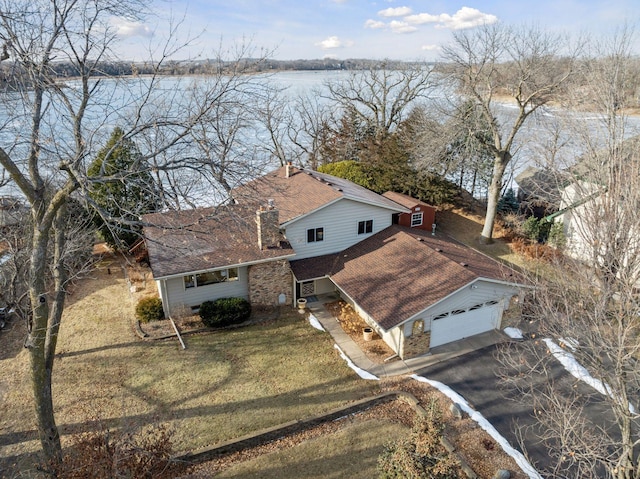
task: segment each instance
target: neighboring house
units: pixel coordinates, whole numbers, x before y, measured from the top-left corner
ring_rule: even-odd
[[[557,218],[562,223],[565,240],[564,253],[576,259],[589,262],[595,257],[596,253],[594,249],[598,246],[593,240],[594,236],[593,225],[595,221],[593,210],[599,210],[600,196],[603,192],[597,185],[583,181],[578,181],[567,184],[562,191],[562,198],[559,211],[546,217],[547,221],[552,221]]]
[[[146,215],[145,222],[156,225],[144,228],[151,267],[166,311],[172,312],[196,309],[202,301],[225,296],[242,296],[259,305],[294,304],[297,298],[337,293],[354,307],[400,357],[406,358],[426,353],[432,347],[501,327],[502,313],[520,289],[513,273],[487,257],[441,234],[431,232],[433,207],[404,196],[379,195],[346,180],[313,171],[301,170],[288,165],[265,175],[233,191],[234,205],[207,209]],[[417,212],[423,212],[423,224],[405,227],[392,221],[406,215],[409,219]],[[427,223],[429,231],[417,228]]]
[[[29,211],[20,199],[13,197],[0,197],[0,228],[8,226],[13,226],[20,223]]]
[[[637,209],[638,198],[622,198],[616,201],[606,187],[589,181],[579,180],[567,185],[563,191],[562,209],[556,214],[547,216],[548,222],[556,219],[563,224],[564,242],[563,252],[572,258],[591,265],[597,265],[605,271],[613,272],[625,281],[631,281],[640,289],[640,264],[638,260],[640,252],[640,233],[637,221]]]
[[[626,140],[618,147],[611,151],[606,149],[580,159],[568,170],[567,179],[562,189],[562,199],[559,211],[546,217],[547,221],[559,220],[562,224],[565,238],[564,253],[580,261],[622,274],[629,280],[640,277],[640,266],[637,259],[640,253],[640,235],[637,212],[640,211],[640,196],[637,185],[637,180],[640,176],[640,135]]]
[[[562,195],[561,186],[567,179],[559,173],[548,170],[543,170],[532,166],[528,166],[514,178],[518,186],[517,198],[521,211],[528,216],[533,216],[540,218],[553,213],[559,209]]]
[[[432,231],[435,226],[435,217],[436,209],[432,206],[404,194],[389,191],[383,194],[383,196],[401,205],[410,210],[410,213],[399,213],[393,216],[393,223],[412,228],[416,228],[428,231]]]

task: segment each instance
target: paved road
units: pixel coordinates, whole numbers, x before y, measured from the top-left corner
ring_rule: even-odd
[[[416,373],[426,378],[444,383],[461,395],[493,425],[509,442],[512,446],[521,451],[515,431],[516,425],[525,426],[524,442],[529,460],[539,472],[552,466],[553,460],[549,456],[548,448],[539,440],[535,431],[538,426],[532,414],[532,408],[504,388],[502,382],[496,374],[502,367],[495,356],[497,346],[491,346],[422,369]],[[576,381],[557,361],[553,361],[552,373],[556,384],[560,384],[563,390],[569,390],[575,386],[588,395],[594,394],[594,390],[582,384],[576,386]],[[595,394],[589,404],[588,412],[598,423],[602,423],[602,418],[606,417],[606,404]],[[520,352],[521,348],[515,348]]]

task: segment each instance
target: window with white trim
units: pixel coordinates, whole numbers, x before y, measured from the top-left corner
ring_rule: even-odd
[[[183,276],[184,285],[185,289],[205,286],[207,285],[238,280],[238,268],[230,268],[228,269],[218,270]]]
[[[359,221],[358,224],[358,235],[367,234],[372,233],[373,229],[373,220],[367,220],[363,221]]]
[[[420,226],[423,224],[423,215],[422,211],[417,213],[413,213],[411,217],[411,227]]]
[[[319,242],[323,241],[324,237],[324,229],[322,228],[313,228],[307,230],[307,241],[308,243],[315,242]]]

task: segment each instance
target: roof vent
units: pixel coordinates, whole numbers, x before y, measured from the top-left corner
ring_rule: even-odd
[[[437,252],[441,252],[444,251],[440,248],[435,248],[435,251]]]
[[[468,267],[468,264],[464,262],[460,262],[460,265],[463,267]]]

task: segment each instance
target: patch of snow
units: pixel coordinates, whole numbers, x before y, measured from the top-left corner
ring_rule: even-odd
[[[563,366],[568,372],[578,379],[584,382],[595,389],[602,394],[615,399],[615,396],[609,385],[602,381],[591,376],[587,369],[579,363],[571,353],[562,348],[549,338],[542,339],[552,354]],[[632,414],[636,414],[636,409],[630,402],[629,410]]]
[[[410,377],[418,381],[427,383],[436,388],[448,397],[464,411],[484,430],[498,443],[507,454],[511,456],[525,474],[526,474],[532,479],[542,479],[542,477],[526,459],[523,454],[511,446],[507,440],[498,432],[492,424],[488,421],[477,411],[471,408],[465,399],[446,385],[437,381],[431,380],[414,374]]]
[[[507,334],[510,338],[515,339],[524,339],[523,333],[520,329],[512,327],[507,327],[503,330],[505,334]]]
[[[325,331],[325,330],[319,321],[313,314],[309,314],[308,320],[311,325],[312,326],[317,329],[321,331]]]
[[[378,377],[356,366],[345,354],[340,347],[336,344],[334,344],[334,348],[338,350],[342,358],[346,361],[348,366],[354,370],[362,379],[371,380],[379,380]]]

